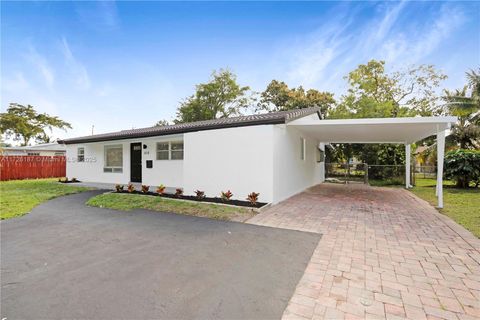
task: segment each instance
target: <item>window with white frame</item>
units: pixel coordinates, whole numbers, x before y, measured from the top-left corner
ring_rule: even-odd
[[[77,149],[77,162],[84,162],[85,160],[85,152],[84,147],[80,147],[78,148]]]
[[[170,150],[169,146],[169,142],[158,142],[157,145],[157,155],[156,159],[159,160],[169,160],[169,154]]]
[[[183,152],[184,146],[183,142],[172,142],[170,143],[171,149],[171,160],[183,160],[184,154],[184,150]]]
[[[104,147],[104,172],[121,173],[123,170],[123,146],[121,145],[110,145]]]
[[[156,159],[159,160],[183,160],[184,156],[184,146],[183,141],[171,141],[167,142],[157,142]]]
[[[306,148],[306,141],[302,136],[300,139],[300,158],[301,160],[305,160],[306,156],[305,154]]]

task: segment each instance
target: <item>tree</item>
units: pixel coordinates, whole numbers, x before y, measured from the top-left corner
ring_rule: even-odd
[[[10,137],[17,141],[21,141],[21,146],[27,146],[32,138],[42,141],[50,140],[46,132],[47,128],[51,131],[54,128],[64,129],[71,128],[71,125],[55,116],[51,116],[45,113],[40,114],[30,105],[25,106],[15,103],[11,103],[6,112],[0,114],[0,133],[5,135],[7,138]]]
[[[177,111],[177,117],[173,122],[178,123],[224,118],[241,114],[241,109],[246,108],[250,100],[246,93],[251,89],[247,86],[241,87],[236,80],[236,76],[230,71],[221,69],[218,72],[214,71],[209,82],[200,84],[196,86],[196,92],[187,98],[181,103]]]
[[[322,111],[320,111],[322,118],[325,118],[330,108],[336,103],[332,93],[328,92],[323,92],[313,89],[306,90],[301,86],[294,88],[289,88],[287,84],[276,80],[272,80],[264,91],[260,94],[260,100],[257,106],[257,110],[265,110],[269,112],[282,111],[312,107],[318,107]]]
[[[430,116],[439,112],[437,89],[446,77],[430,65],[415,66],[403,71],[397,71],[386,74],[384,61],[371,60],[365,65],[361,64],[346,77],[349,87],[347,94],[343,96],[340,104],[330,115],[334,118],[392,117],[399,117],[419,115],[424,116]]]
[[[164,119],[157,121],[155,125],[156,126],[166,126],[170,125],[169,121]]]
[[[371,118],[402,117],[419,115],[427,116],[439,113],[439,98],[435,91],[446,76],[437,71],[433,66],[425,65],[410,68],[406,70],[389,73],[385,72],[385,61],[370,60],[367,64],[361,64],[346,76],[349,88],[335,109],[329,112],[329,118]],[[338,151],[331,156],[343,153],[369,164],[389,165],[393,167],[379,167],[371,170],[370,175],[375,178],[383,178],[398,174],[395,165],[404,164],[405,154],[403,146],[384,144],[361,145],[357,144],[342,144],[335,146]]]
[[[447,138],[447,144],[458,146],[462,149],[476,149],[480,148],[480,68],[478,72],[472,71],[466,73],[468,82],[468,84],[459,90],[452,91],[444,90],[443,100],[446,102],[445,107],[447,114],[458,117],[458,121],[452,128],[450,134]]]

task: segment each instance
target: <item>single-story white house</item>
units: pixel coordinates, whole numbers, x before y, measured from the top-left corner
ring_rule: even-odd
[[[42,144],[31,146],[4,147],[0,148],[0,154],[7,156],[66,156],[66,147],[64,144],[54,143],[46,143]]]
[[[307,108],[295,110],[162,126],[135,129],[62,140],[67,145],[67,176],[90,182],[126,184],[132,182],[153,186],[163,185],[184,189],[185,194],[192,194],[197,189],[204,191],[207,196],[218,196],[221,191],[231,190],[235,198],[243,200],[250,192],[260,192],[260,202],[276,203],[324,180],[325,167],[322,154],[326,143],[396,143],[405,144],[407,153],[410,154],[410,144],[432,135],[437,135],[439,148],[438,157],[443,160],[445,132],[456,119],[452,117],[427,117],[368,119],[321,120],[318,108]],[[410,186],[409,164],[406,171],[406,187]],[[440,183],[439,190],[439,207],[442,203]],[[443,165],[439,165],[439,173],[443,172]]]

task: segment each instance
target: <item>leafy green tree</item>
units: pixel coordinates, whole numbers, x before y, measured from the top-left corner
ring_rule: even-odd
[[[467,72],[468,85],[464,86],[462,89],[453,91],[444,90],[443,100],[446,102],[445,107],[447,114],[458,117],[458,122],[453,126],[449,136],[447,138],[447,142],[451,145],[458,146],[462,149],[476,149],[480,148],[480,68],[478,72],[473,71]]]
[[[169,121],[164,119],[157,121],[155,125],[156,126],[165,126],[170,125]]]
[[[56,116],[51,116],[45,113],[38,113],[33,106],[29,105],[26,106],[15,103],[11,103],[5,113],[0,113],[0,133],[4,134],[7,138],[12,136],[15,141],[20,141],[22,146],[26,146],[29,144],[30,140],[34,138],[40,141],[51,141],[46,132],[47,128],[51,131],[53,128],[57,128],[65,130],[72,127],[69,123],[62,120]]]
[[[214,71],[209,82],[200,84],[196,86],[196,92],[187,98],[181,103],[177,111],[177,117],[173,122],[178,123],[224,118],[241,114],[241,110],[249,106],[250,97],[247,94],[250,89],[248,86],[241,86],[236,82],[236,77],[231,71],[222,69],[217,72]]]
[[[361,64],[346,77],[349,87],[347,93],[343,95],[339,104],[329,114],[329,118],[337,119],[354,118],[370,118],[403,117],[419,115],[428,116],[440,113],[439,98],[436,91],[446,76],[437,71],[433,66],[425,65],[410,68],[404,71],[395,71],[391,73],[386,73],[384,61],[371,60],[366,64]],[[405,160],[404,146],[388,144],[371,144],[367,145],[355,144],[340,144],[335,146],[336,152],[331,154],[333,161],[337,160],[336,156],[340,154],[348,155],[371,165],[391,165],[391,167],[375,167],[369,173],[372,178],[383,178],[395,176],[401,170],[401,166]]]
[[[312,107],[316,107],[320,108],[322,118],[325,118],[330,108],[334,106],[335,100],[332,93],[328,92],[323,92],[313,89],[306,90],[301,86],[294,88],[289,88],[287,84],[276,80],[272,80],[264,91],[260,95],[260,99],[256,110],[264,110],[270,112],[291,110],[292,109],[299,109]]]
[[[385,61],[370,60],[367,64],[361,64],[346,77],[349,87],[347,94],[343,96],[338,107],[330,114],[330,118],[358,118],[401,117],[418,115],[427,116],[439,113],[437,89],[446,77],[430,65],[422,65],[410,68],[405,71],[385,72]]]

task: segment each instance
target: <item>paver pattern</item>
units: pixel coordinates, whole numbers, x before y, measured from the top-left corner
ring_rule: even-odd
[[[322,237],[283,315],[284,319],[463,319],[480,319],[480,240],[447,217],[440,214],[432,206],[405,190],[398,188],[375,188],[362,185],[347,185],[321,184],[291,198],[250,219],[248,223],[291,229],[322,233]]]

